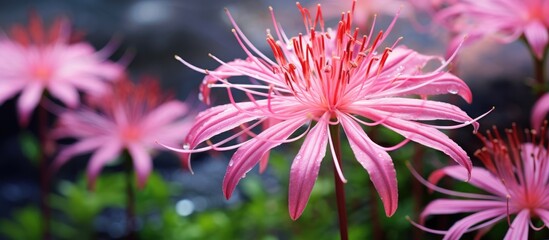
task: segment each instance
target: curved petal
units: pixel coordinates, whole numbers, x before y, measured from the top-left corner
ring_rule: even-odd
[[[500,208],[505,211],[507,207],[507,203],[503,201],[477,200],[445,199],[438,199],[429,203],[425,208],[420,215],[421,222],[423,223],[426,217],[432,215],[450,214],[470,212],[477,212],[491,209]]]
[[[530,217],[529,210],[521,210],[516,216],[511,225],[504,238],[506,240],[527,239],[528,239],[529,225]]]
[[[473,214],[466,217],[457,222],[450,228],[446,234],[443,239],[446,240],[451,240],[460,239],[463,234],[470,228],[474,225],[482,222],[491,218],[497,217],[497,216],[506,214],[506,209],[490,209]]]
[[[132,158],[132,160],[136,174],[137,178],[138,188],[142,189],[145,185],[152,168],[152,161],[150,156],[146,149],[142,146],[136,143],[127,145],[128,151]]]
[[[69,160],[75,155],[82,154],[92,151],[94,149],[98,148],[106,142],[106,138],[102,137],[98,137],[96,138],[85,138],[78,142],[73,144],[68,147],[61,150],[53,162],[51,167],[52,171],[56,171]]]
[[[506,188],[501,181],[491,173],[483,168],[477,167],[473,167],[471,171],[471,176],[468,182],[472,185],[486,191],[498,196],[502,197],[504,200],[508,193]],[[429,177],[429,182],[435,184],[443,177],[447,175],[455,179],[462,181],[466,181],[469,173],[464,169],[460,166],[449,166],[437,170],[432,173]]]
[[[548,111],[549,111],[549,94],[547,93],[537,100],[537,101],[533,107],[531,115],[531,120],[532,128],[537,129],[539,129],[544,121]]]
[[[6,100],[11,98],[17,94],[24,86],[23,82],[13,81],[6,81],[0,83],[0,105],[4,103]]]
[[[547,33],[547,28],[542,22],[538,21],[533,21],[525,26],[524,33],[526,39],[528,43],[532,49],[535,55],[538,59],[542,59],[549,40],[548,31]]]
[[[307,121],[307,119],[301,118],[294,118],[279,123],[268,128],[254,138],[250,140],[236,151],[229,163],[223,182],[223,190],[224,194],[227,199],[231,196],[233,191],[240,179],[258,163],[267,151],[281,144],[281,141],[287,139],[290,135]]]
[[[507,189],[501,182],[498,178],[484,168],[477,167],[473,167],[471,171],[471,177],[468,182],[472,185],[481,189],[488,192],[501,197],[504,199],[508,195]],[[451,177],[460,181],[466,181],[469,173],[459,166],[449,166],[437,170],[432,173],[429,177],[429,182],[435,184],[443,177],[447,175]]]
[[[549,226],[549,210],[541,209],[542,208],[538,208],[534,210],[535,214],[539,216],[539,217],[543,222],[546,225],[544,226]]]
[[[392,160],[388,153],[386,152],[373,142],[364,132],[358,123],[347,116],[343,115],[338,116],[356,158],[359,162],[367,171],[371,180],[379,194],[385,208],[385,212],[387,216],[393,215],[397,208],[398,204],[398,193],[396,173]]]
[[[310,131],[304,141],[300,150],[294,159],[290,170],[289,193],[289,210],[291,218],[295,220],[300,217],[306,206],[320,169],[321,162],[325,155],[328,138],[327,133],[328,126],[326,118],[329,116],[325,114]]]
[[[469,179],[472,166],[471,160],[463,149],[442,132],[432,127],[428,127],[415,122],[389,117],[384,120],[382,124],[388,128],[411,140],[431,148],[441,151],[449,156],[460,165],[466,168],[469,173],[467,179]],[[373,119],[377,121],[385,118],[375,115]]]
[[[246,102],[236,103],[238,108],[231,104],[227,104],[210,108],[200,113],[196,118],[194,124],[186,138],[186,144],[188,144],[191,149],[195,147],[200,143],[218,134],[232,129],[244,123],[260,118],[260,114],[251,115],[251,112],[259,111],[259,108],[267,106],[267,100],[261,100],[256,102],[258,105],[251,102]],[[246,110],[246,114],[242,112]]]
[[[450,120],[458,122],[465,122],[472,121],[472,118],[468,116],[465,112],[458,107],[454,105],[442,102],[429,100],[406,98],[393,97],[389,98],[382,98],[357,101],[351,104],[350,108],[354,111],[359,112],[365,109],[373,109],[384,112],[392,117],[408,120]]]
[[[71,108],[73,108],[77,107],[80,101],[78,91],[73,87],[68,84],[64,83],[56,82],[58,83],[50,84],[47,88],[51,93],[51,94],[57,98],[66,105]]]
[[[142,124],[143,128],[156,128],[163,125],[168,124],[178,118],[183,116],[188,112],[189,108],[185,103],[178,101],[171,101],[164,103],[148,113],[146,117],[142,120]]]
[[[38,104],[42,96],[43,90],[43,86],[37,83],[33,83],[28,85],[22,92],[17,103],[17,107],[19,114],[19,121],[22,126],[26,126],[28,123],[31,114],[33,110]]]
[[[119,155],[122,149],[121,143],[115,140],[107,142],[95,152],[92,156],[90,160],[87,168],[88,188],[93,189],[95,188],[95,181],[98,175],[102,168],[107,162],[112,161]]]

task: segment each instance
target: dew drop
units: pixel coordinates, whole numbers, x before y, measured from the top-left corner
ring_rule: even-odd
[[[184,150],[189,150],[190,148],[189,144],[184,144],[183,147]]]
[[[295,159],[298,160],[299,160],[303,157],[301,155],[297,155]]]
[[[199,93],[198,96],[199,101],[201,101],[201,103],[204,99],[204,97],[202,93]]]
[[[232,160],[230,160],[228,164],[229,167],[232,167],[234,165],[234,161]]]
[[[457,94],[459,91],[457,89],[453,88],[449,88],[448,90],[447,88],[448,93],[453,94]]]

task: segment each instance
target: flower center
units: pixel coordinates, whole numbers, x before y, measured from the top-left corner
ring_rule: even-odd
[[[47,82],[51,77],[53,72],[51,67],[50,67],[46,64],[39,64],[35,66],[32,72],[32,74],[35,78],[36,79],[40,81]]]
[[[141,130],[140,132],[138,128],[132,126],[128,126],[121,131],[121,139],[122,139],[127,142],[130,142],[138,140],[141,136]]]

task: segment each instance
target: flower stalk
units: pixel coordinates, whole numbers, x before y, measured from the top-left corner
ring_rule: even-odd
[[[40,208],[42,220],[42,239],[46,240],[51,239],[50,223],[51,217],[51,211],[49,203],[48,198],[50,179],[50,173],[49,175],[47,156],[48,142],[47,138],[48,134],[48,113],[44,107],[37,107],[38,114],[38,138],[41,148],[38,159],[39,171],[40,193]]]
[[[339,221],[339,225],[340,235],[342,240],[347,240],[348,238],[347,221],[347,217],[345,201],[345,196],[344,183],[338,173],[336,164],[338,164],[340,169],[342,168],[341,159],[341,155],[340,132],[339,125],[330,125],[329,129],[330,131],[330,136],[333,142],[334,146],[334,153],[336,157],[334,164],[334,176],[336,197],[337,201],[337,205]]]
[[[135,231],[136,229],[135,206],[135,192],[133,184],[133,173],[132,158],[126,151],[122,156],[124,171],[126,187],[126,225],[127,239],[131,240],[136,239]]]

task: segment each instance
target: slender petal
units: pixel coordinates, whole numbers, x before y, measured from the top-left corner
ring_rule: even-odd
[[[324,115],[310,131],[303,143],[300,150],[294,159],[290,170],[289,193],[289,205],[290,217],[294,220],[300,217],[306,206],[308,201],[319,171],[321,162],[325,155],[328,138],[327,130],[328,126],[326,118],[330,116]]]
[[[368,137],[357,123],[348,117],[343,115],[339,116],[341,123],[349,141],[349,143],[358,161],[367,170],[371,180],[379,194],[385,208],[385,212],[387,216],[392,216],[396,210],[398,205],[398,193],[396,173],[391,157]]]
[[[23,91],[17,103],[17,107],[19,114],[19,120],[21,125],[25,127],[28,123],[33,110],[38,104],[42,96],[43,87],[40,83],[35,83],[28,86]]]
[[[141,146],[137,143],[132,143],[127,146],[130,155],[131,155],[137,178],[138,187],[141,189],[144,188],[145,184],[152,169],[151,158],[149,154],[143,146]]]
[[[489,210],[481,211],[464,218],[456,223],[449,229],[447,234],[442,238],[445,240],[455,240],[460,239],[465,232],[476,224],[478,224],[489,219],[494,218],[498,216],[506,214],[506,209],[491,209]]]
[[[470,174],[472,167],[472,163],[464,150],[444,134],[435,128],[429,127],[414,122],[388,117],[383,123],[383,125],[409,139],[429,147],[442,151],[449,156],[460,165],[467,169],[468,173],[466,180],[470,179]],[[380,120],[384,118],[378,116],[376,120]]]
[[[545,94],[540,98],[539,98],[533,107],[532,111],[531,122],[533,128],[538,130],[541,126],[549,110],[549,94]]]
[[[284,121],[272,126],[261,133],[255,138],[250,140],[236,151],[230,161],[223,182],[223,192],[227,200],[231,196],[233,191],[240,179],[258,163],[266,152],[275,147],[281,144],[283,140],[287,139],[291,134],[308,120],[301,118],[296,118]]]
[[[528,239],[529,223],[530,219],[530,215],[528,210],[521,210],[516,216],[511,225],[504,238],[505,240],[526,239]]]
[[[420,216],[421,222],[424,222],[426,217],[431,215],[452,214],[464,212],[476,212],[483,211],[491,209],[499,208],[505,211],[507,207],[506,203],[502,201],[480,200],[444,199],[438,199],[428,204],[422,212]]]
[[[95,181],[101,170],[105,164],[111,161],[114,161],[121,151],[121,143],[115,140],[110,140],[112,141],[107,142],[96,151],[92,156],[89,163],[87,170],[88,185],[90,189],[95,189]]]
[[[486,170],[482,168],[477,167],[473,167],[471,173],[471,177],[468,181],[468,183],[481,189],[503,198],[507,197],[508,192],[505,187],[502,183],[500,179],[498,179],[492,174]],[[446,175],[451,177],[460,181],[467,181],[468,177],[468,172],[461,167],[457,166],[450,166],[434,171],[429,177],[429,181],[435,185],[440,179]]]

